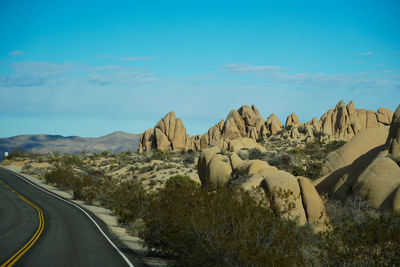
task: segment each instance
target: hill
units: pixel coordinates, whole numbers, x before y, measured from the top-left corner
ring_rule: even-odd
[[[88,138],[76,136],[69,136],[65,137],[60,135],[47,135],[43,134],[33,135],[22,135],[5,138],[0,138],[0,158],[4,158],[4,152],[15,150],[23,150],[40,153],[58,152],[61,153],[78,153],[82,151],[93,152],[99,152],[106,151],[114,153],[119,153],[125,151],[136,151],[138,147],[138,143],[140,135],[122,132],[114,132],[114,133],[96,138]]]

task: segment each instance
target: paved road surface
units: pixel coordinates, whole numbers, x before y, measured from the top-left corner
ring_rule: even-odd
[[[110,235],[106,228],[96,217],[88,212],[96,221],[118,249],[126,258],[125,260],[102,234],[93,222],[81,211],[75,207],[40,190],[29,184],[18,176],[0,167],[0,179],[42,211],[44,215],[44,229],[38,239],[16,263],[16,266],[131,266],[145,266],[141,260],[131,250],[127,248],[118,240]],[[0,264],[4,263],[25,245],[37,232],[41,220],[37,210],[0,182]]]

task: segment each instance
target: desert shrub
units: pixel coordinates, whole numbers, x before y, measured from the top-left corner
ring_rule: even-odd
[[[109,208],[113,211],[116,216],[119,223],[123,225],[128,225],[136,220],[136,219],[141,218],[144,211],[146,207],[151,195],[146,192],[141,184],[130,181],[128,181],[120,184],[108,195],[109,199],[107,206]]]
[[[304,252],[314,239],[307,228],[297,226],[295,222],[281,219],[269,209],[258,205],[257,201],[244,191],[238,190],[223,190],[216,192],[208,193],[198,188],[167,186],[151,202],[143,218],[146,226],[141,235],[144,239],[147,246],[153,251],[168,255],[174,258],[176,266],[254,266],[277,265],[281,266],[290,265],[306,265],[309,261]]]
[[[341,147],[345,144],[346,144],[346,141],[339,141],[336,140],[332,141],[325,145],[325,149],[326,153],[328,153],[336,150]]]
[[[197,188],[200,186],[188,176],[178,175],[176,175],[171,177],[166,181],[165,187],[170,188],[187,188],[185,187],[193,188]]]
[[[253,148],[248,151],[248,158],[249,160],[258,159],[263,160],[265,158],[265,154],[259,149],[257,148]]]
[[[5,158],[10,160],[14,158],[23,158],[28,157],[28,152],[24,150],[14,150],[10,152],[9,153],[7,157],[5,157]]]
[[[150,157],[153,160],[166,160],[171,159],[174,154],[170,151],[162,151],[158,149],[155,149],[152,153]]]
[[[103,157],[107,157],[111,154],[107,151],[103,151],[99,154]]]
[[[133,236],[137,236],[145,229],[145,225],[142,219],[140,218],[138,219],[137,219],[129,225],[129,226],[127,230],[128,234],[132,235]]]
[[[281,170],[290,171],[291,170],[293,165],[293,161],[292,157],[288,154],[284,152],[285,153],[279,153],[275,154],[271,157],[268,158],[267,161],[271,166],[275,166],[279,169]]]
[[[306,171],[301,167],[297,166],[293,166],[292,172],[291,173],[295,176],[304,176],[306,175]]]
[[[194,153],[185,153],[183,156],[183,161],[184,165],[194,164],[195,162],[195,157]]]
[[[63,165],[69,165],[74,166],[72,165],[78,166],[82,166],[84,162],[83,161],[79,156],[80,155],[73,155],[63,154],[62,157],[58,158],[58,162],[62,164]]]
[[[312,162],[308,164],[306,168],[306,176],[312,179],[316,179],[320,177],[321,175],[322,170],[323,166],[321,162]]]
[[[45,174],[45,179],[48,183],[55,184],[61,189],[71,189],[77,178],[76,177],[74,173],[72,168],[68,165],[57,165],[54,169],[50,171]]]
[[[299,126],[298,129],[299,133],[306,134],[307,134],[307,129],[303,126]]]
[[[314,137],[318,140],[320,140],[325,136],[327,135],[324,133],[325,132],[314,130],[316,129],[313,129],[313,133]]]
[[[138,172],[141,173],[149,172],[150,171],[154,170],[155,166],[156,165],[150,165],[146,166],[139,168]]]
[[[324,242],[321,248],[326,251],[326,258],[324,258],[325,265],[332,266],[396,266],[400,261],[400,214],[395,214],[384,213],[377,216],[369,214],[357,218],[350,216],[344,217],[339,224],[336,224],[333,231],[324,234]]]

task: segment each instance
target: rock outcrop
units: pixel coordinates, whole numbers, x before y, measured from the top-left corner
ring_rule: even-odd
[[[239,155],[245,153],[248,149],[257,148],[265,152],[265,149],[251,138],[238,138],[228,142],[228,151],[222,152],[218,146],[203,149],[198,162],[198,172],[203,188],[211,190],[227,186],[239,186],[248,191],[253,192],[259,192],[258,189],[262,189],[265,192],[263,197],[273,209],[282,214],[285,218],[296,219],[300,225],[309,224],[315,232],[323,231],[328,229],[326,222],[328,222],[326,212],[321,199],[318,194],[315,188],[307,178],[301,177],[297,178],[289,173],[279,170],[275,167],[269,166],[266,161],[258,160],[242,160]],[[290,209],[287,202],[294,204],[294,207]]]
[[[293,113],[289,115],[286,120],[285,127],[289,127],[300,126],[300,121],[298,117],[295,113]]]
[[[273,135],[277,133],[278,131],[282,130],[283,126],[283,125],[276,115],[273,112],[267,119],[265,123],[265,127],[266,131],[264,132],[262,132],[262,134],[266,134],[269,133]]]
[[[163,118],[156,124],[154,128],[146,130],[141,136],[140,138],[138,150],[140,152],[148,152],[153,149],[157,149],[163,151],[171,150],[176,151],[188,150],[193,148],[193,145],[190,136],[186,134],[186,129],[181,119],[175,117],[175,113],[171,111]]]
[[[174,112],[170,112],[162,119],[157,124],[153,129],[148,129],[140,136],[138,152],[149,151],[153,149],[168,150],[184,150],[193,149],[198,150],[213,146],[217,146],[221,149],[227,148],[227,144],[232,140],[245,137],[255,140],[273,135],[277,135],[285,139],[289,138],[298,141],[312,142],[318,140],[326,143],[335,140],[343,140],[347,141],[360,131],[364,129],[388,129],[392,122],[393,112],[385,108],[379,108],[376,114],[373,110],[356,109],[352,101],[345,105],[344,101],[340,101],[335,108],[330,110],[322,115],[320,121],[315,117],[307,123],[301,124],[298,116],[294,113],[290,114],[286,120],[285,127],[275,114],[271,114],[265,122],[257,108],[253,105],[251,106],[245,105],[236,110],[232,110],[225,119],[220,121],[209,129],[205,134],[190,137],[186,134],[186,130],[182,122],[179,118],[175,118]],[[400,150],[398,141],[393,141],[392,150],[396,151]],[[393,152],[398,155],[400,152]]]
[[[230,141],[238,138],[247,137],[256,140],[260,137],[265,130],[265,126],[264,121],[257,108],[253,105],[251,106],[245,105],[236,110],[232,110],[228,115],[226,119],[221,121],[209,129],[206,133],[201,136],[200,141],[200,148],[202,149],[219,144],[220,147],[222,147]],[[274,127],[277,122],[274,120]]]
[[[387,142],[388,146],[389,152],[392,158],[397,160],[400,156],[400,104],[399,106],[396,110],[393,116]]]
[[[379,209],[391,209],[396,211],[400,209],[400,198],[399,194],[400,182],[400,168],[397,161],[396,152],[398,139],[400,135],[400,130],[400,104],[391,120],[391,124],[389,132],[379,126],[377,128],[365,129],[357,133],[353,139],[344,146],[328,155],[327,162],[324,167],[324,171],[330,173],[314,182],[314,184],[320,194],[329,193],[330,197],[343,201],[354,194],[357,194],[367,201],[372,208]]]
[[[388,109],[380,108],[376,114],[373,110],[355,109],[354,103],[351,100],[346,107],[343,100],[336,105],[335,109],[330,110],[321,116],[321,131],[325,134],[340,140],[349,140],[362,129],[371,128],[384,128],[390,124],[393,113]]]

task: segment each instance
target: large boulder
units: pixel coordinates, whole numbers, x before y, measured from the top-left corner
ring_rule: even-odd
[[[387,129],[365,129],[360,132],[354,136],[351,140],[344,145],[338,149],[328,154],[327,158],[322,171],[322,175],[326,175],[334,171],[351,164],[358,158],[374,148],[384,145],[386,141],[388,133]]]
[[[375,159],[362,173],[358,178],[355,187],[355,192],[359,193],[364,199],[366,199],[371,207],[376,209],[381,208],[390,209],[392,205],[394,194],[400,185],[400,168],[393,160],[388,157],[383,156]]]
[[[257,108],[253,105],[251,106],[245,105],[236,110],[231,110],[226,119],[221,121],[217,124],[210,128],[201,138],[200,144],[201,148],[206,148],[214,145],[221,140],[228,142],[235,139],[245,137],[250,138],[256,140],[263,134],[266,128],[264,121],[259,112]]]
[[[162,151],[166,151],[167,150],[171,147],[171,143],[168,138],[159,128],[155,128],[154,130],[155,136],[155,147],[160,150]]]
[[[211,161],[212,158],[218,153],[220,153],[220,149],[217,147],[210,147],[212,148],[203,149],[202,152],[199,157],[198,162],[198,174],[203,186],[206,186],[210,179],[210,174],[209,165]]]
[[[186,133],[186,129],[181,119],[180,118],[176,118],[175,113],[171,111],[155,125],[155,127],[147,130],[141,135],[138,150],[140,152],[149,152],[153,149],[157,149],[163,151],[172,150],[179,151],[193,149],[199,146],[200,140],[195,138],[192,140]],[[195,141],[197,144],[195,145]]]
[[[205,185],[205,187],[214,189],[219,188],[223,188],[228,182],[231,176],[232,170],[229,158],[225,155],[224,155],[217,153],[212,157],[208,167],[209,173],[208,180],[206,180],[204,184],[203,182],[201,183]]]
[[[344,201],[351,193],[357,178],[362,172],[375,158],[384,148],[385,144],[385,136],[387,136],[387,131],[384,129],[364,129],[354,136],[354,138],[337,150],[328,154],[326,162],[323,167],[323,176],[313,182],[319,194],[323,194],[327,193],[333,198]]]
[[[246,127],[245,123],[243,119],[240,115],[238,111],[234,110],[232,110],[228,115],[222,132],[223,136],[231,140],[242,137],[247,135],[246,131]]]
[[[300,225],[304,225],[307,221],[305,212],[303,206],[301,196],[300,187],[295,177],[289,173],[282,171],[270,171],[270,169],[267,169],[260,174],[264,177],[262,185],[267,195],[270,196],[272,208],[281,213],[286,218],[293,219],[297,219]],[[291,207],[288,203],[294,204],[294,207]]]
[[[286,120],[285,127],[290,127],[299,126],[301,125],[298,117],[295,113],[291,113],[287,118]]]
[[[378,122],[385,125],[390,125],[392,120],[393,115],[393,111],[389,109],[385,108],[379,108],[376,114]]]
[[[360,131],[367,128],[385,128],[391,123],[391,114],[394,114],[389,109],[379,108],[376,114],[373,110],[356,109],[353,102],[351,100],[346,107],[343,100],[336,105],[335,109],[331,109],[322,115],[320,121],[321,127],[321,131],[334,139],[343,140],[349,140]],[[317,125],[315,130],[320,127]]]
[[[328,216],[326,212],[324,204],[321,198],[309,179],[304,177],[298,177],[298,181],[300,188],[303,207],[304,208],[307,220],[314,232],[319,232],[329,230],[329,224],[330,224]]]
[[[258,133],[259,133],[261,128],[264,123],[264,121],[259,112],[257,108],[253,105],[251,107],[247,105],[243,105],[238,111],[238,112],[242,118],[247,128],[248,127],[254,127],[257,134]]]
[[[283,125],[276,115],[273,112],[267,119],[265,123],[266,128],[268,131],[270,133],[274,135],[275,134],[281,130],[282,130],[283,126]]]
[[[154,129],[149,129],[145,131],[140,137],[139,143],[138,150],[140,153],[144,151],[151,151],[151,150],[155,144],[154,133]]]
[[[230,151],[234,152],[238,152],[239,150],[246,149],[251,149],[255,148],[260,150],[262,151],[266,151],[264,147],[250,138],[239,138],[230,141],[228,146]]]
[[[289,173],[279,170],[273,166],[269,166],[266,161],[258,160],[243,160],[238,154],[258,145],[251,139],[241,138],[229,141],[229,147],[233,149],[223,154],[220,148],[216,146],[204,149],[201,154],[198,161],[198,172],[203,188],[209,190],[213,190],[227,186],[238,186],[247,191],[259,201],[272,208],[282,216],[288,219],[296,219],[300,225],[309,223],[314,232],[318,232],[328,230],[329,221],[322,201],[316,190],[312,184],[307,178],[301,177],[298,179]]]
[[[400,156],[400,105],[399,105],[396,110],[393,116],[389,133],[387,141],[389,152],[392,158],[398,160]]]
[[[241,175],[251,176],[252,175],[269,166],[269,164],[265,161],[259,160],[255,159],[257,160],[250,160],[242,162],[240,165],[235,168],[236,172]]]
[[[400,168],[396,162],[396,148],[393,150],[393,143],[396,147],[396,141],[400,134],[399,129],[400,105],[392,117],[389,133],[385,131],[386,127],[365,129],[361,131],[346,145],[334,152],[328,155],[328,163],[324,166],[332,172],[328,175],[321,178],[314,182],[316,189],[320,194],[327,193],[332,197],[339,200],[344,201],[350,196],[356,194],[360,196],[367,201],[372,208],[379,209],[391,209],[395,211],[400,210]],[[366,117],[371,112],[365,112]],[[370,122],[366,119],[366,125]]]

